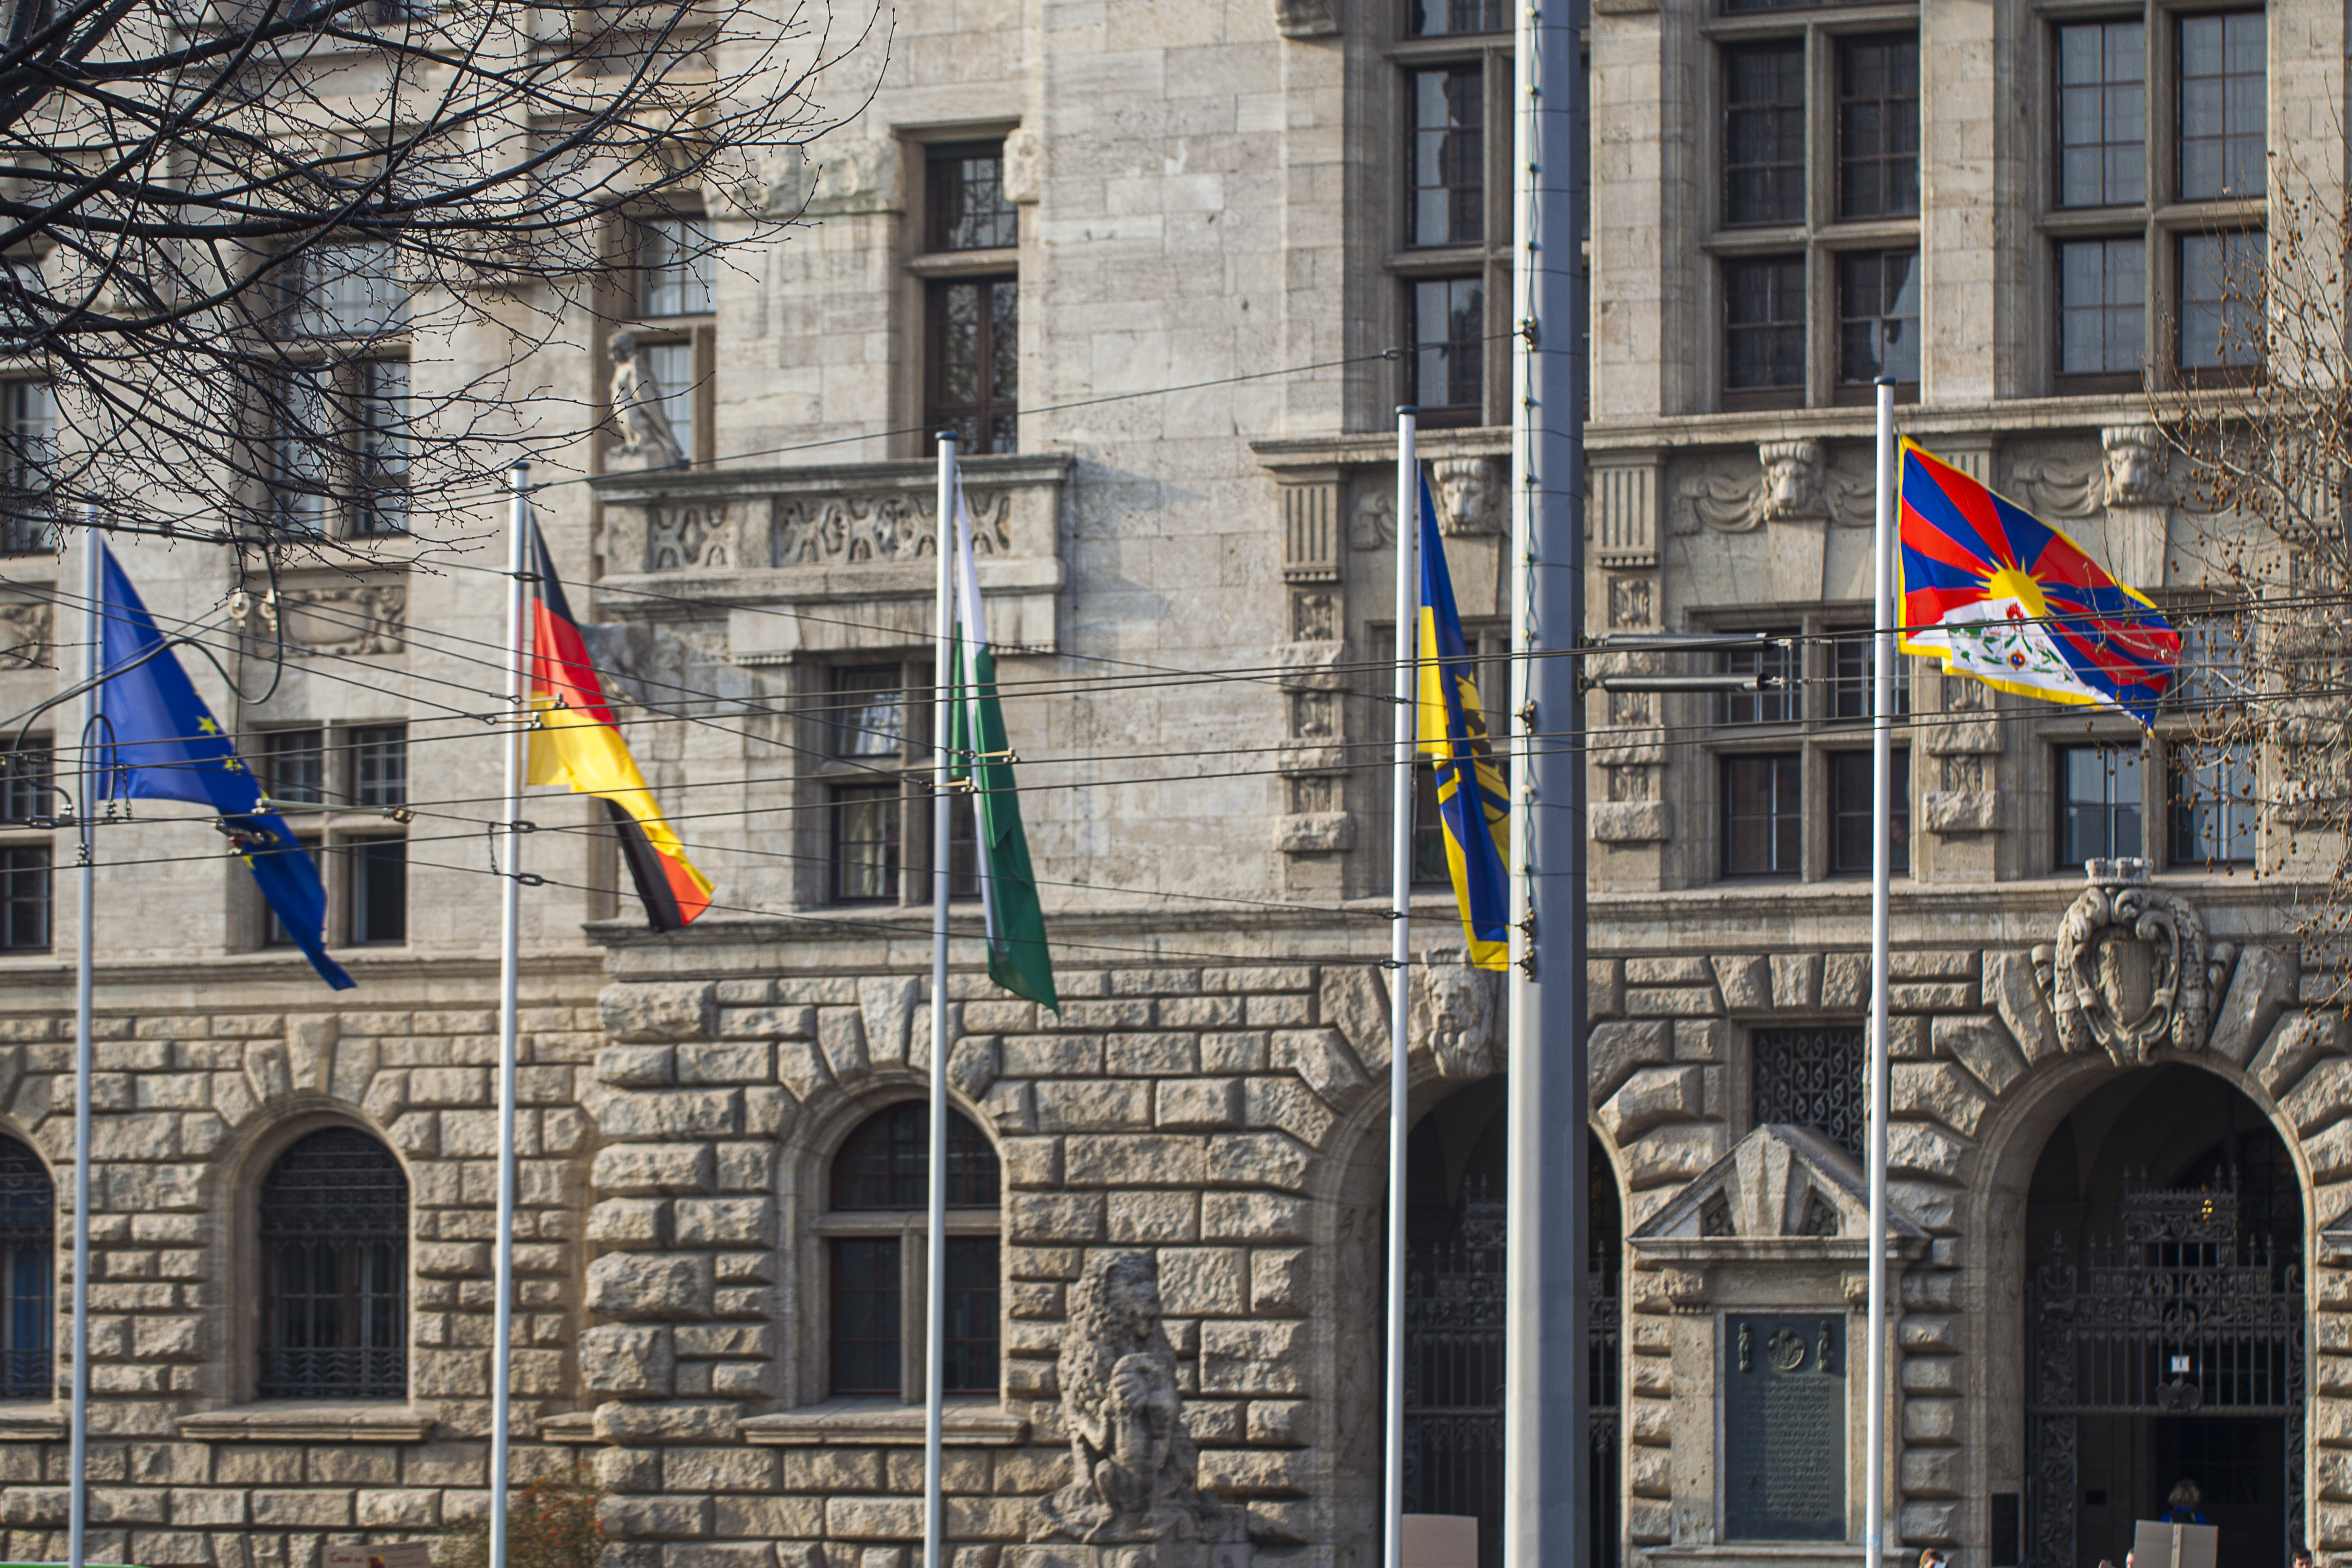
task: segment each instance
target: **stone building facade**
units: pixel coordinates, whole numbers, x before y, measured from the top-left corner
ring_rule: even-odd
[[[921,432],[955,423],[1055,952],[1058,1013],[993,988],[973,964],[977,911],[955,911],[949,1536],[971,1567],[1367,1565],[1376,1558],[1387,1007],[1391,409],[1422,408],[1452,575],[1482,653],[1502,647],[1508,13],[1491,0],[969,0],[902,8],[835,79],[872,102],[849,128],[779,163],[764,190],[710,193],[636,288],[530,368],[594,406],[613,401],[612,331],[665,427],[623,418],[539,513],[635,746],[719,902],[688,930],[648,936],[617,895],[612,848],[585,801],[534,799],[526,862],[517,1477],[586,1473],[605,1491],[613,1568],[908,1568],[920,1525],[919,1209],[907,1113],[930,1039],[922,695],[933,472]],[[1801,1568],[1858,1550],[1867,415],[1850,391],[1883,370],[1903,381],[1906,429],[2170,602],[2210,589],[2197,548],[2214,520],[2165,478],[2138,369],[2186,395],[2221,351],[2197,269],[2264,222],[2263,152],[2341,183],[2341,9],[2277,0],[2268,13],[2087,0],[1595,0],[1591,583],[1593,624],[1610,630],[1772,632],[1779,695],[1595,697],[1592,1100],[1598,1563]],[[1891,1520],[1964,1568],[2093,1568],[2179,1478],[2202,1483],[2233,1562],[2352,1551],[2352,1077],[2336,974],[2294,940],[2283,889],[2325,860],[2289,813],[2173,798],[2204,763],[2168,715],[2144,746],[2128,725],[1906,672],[1906,874],[1895,892]],[[96,1555],[202,1568],[310,1568],[324,1542],[433,1536],[485,1508],[493,1156],[495,706],[502,582],[451,540],[378,540],[358,574],[289,565],[274,595],[191,549],[121,546],[167,618],[229,614],[235,691],[195,672],[274,788],[316,790],[333,936],[360,988],[331,998],[203,825],[147,812],[100,831],[92,1375]],[[1501,995],[1461,966],[1447,894],[1417,899],[1409,1174],[1416,1511],[1472,1514],[1497,1563]],[[62,1553],[54,1193],[69,1192],[71,852],[25,808],[0,823],[0,1525],[19,1562]],[[28,707],[76,634],[52,603],[72,552],[8,561],[0,698]],[[740,241],[744,202],[806,220],[772,246]],[[2253,678],[2200,647],[2195,678],[2225,694]]]

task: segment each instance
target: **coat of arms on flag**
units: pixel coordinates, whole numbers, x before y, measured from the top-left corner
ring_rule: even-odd
[[[1904,653],[1939,657],[1947,673],[1969,674],[2005,691],[2063,703],[2113,706],[2149,727],[2180,657],[2180,636],[2146,595],[2116,580],[2075,541],[1907,439],[1900,444],[1898,622]]]

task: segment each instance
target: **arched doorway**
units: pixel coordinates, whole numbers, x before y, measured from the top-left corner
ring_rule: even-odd
[[[1408,1145],[1404,1506],[1407,1512],[1467,1515],[1478,1518],[1481,1568],[1498,1568],[1502,1562],[1504,1295],[1507,1136],[1505,1082],[1497,1077],[1461,1090],[1433,1109],[1412,1128]],[[1616,1568],[1621,1531],[1619,1453],[1620,1276],[1622,1238],[1615,1178],[1595,1142],[1591,1159],[1589,1222],[1591,1468],[1591,1564]]]
[[[2095,1568],[2102,1559],[2124,1562],[2135,1521],[2158,1518],[2178,1481],[2197,1482],[2228,1568],[2268,1568],[2300,1542],[2304,1499],[2304,1205],[2290,1153],[2255,1104],[2211,1073],[2168,1064],[2120,1074],[2089,1093],[2052,1133],[2036,1164],[2026,1207],[2027,1568]]]

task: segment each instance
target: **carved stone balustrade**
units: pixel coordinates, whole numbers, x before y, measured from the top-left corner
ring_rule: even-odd
[[[935,465],[920,460],[775,469],[668,470],[603,476],[593,483],[604,510],[599,542],[605,568],[597,613],[607,620],[677,619],[682,599],[726,609],[729,657],[745,664],[780,664],[808,653],[906,647],[928,638],[933,626],[937,528]],[[1066,572],[1058,552],[1060,497],[1074,459],[1058,455],[967,458],[962,471],[991,639],[1001,651],[1051,652],[1057,645],[1056,608]],[[786,606],[806,614],[773,614]]]

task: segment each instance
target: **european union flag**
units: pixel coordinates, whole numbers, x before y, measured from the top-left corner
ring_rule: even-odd
[[[204,703],[111,553],[100,542],[101,577],[99,793],[102,799],[142,798],[186,801],[217,811],[278,923],[332,988],[352,988],[356,984],[324,950],[326,900],[318,870],[282,817],[260,810],[261,789]]]
[[[1499,971],[1508,966],[1508,889],[1498,834],[1507,831],[1508,796],[1494,760],[1426,478],[1421,486],[1417,732],[1420,750],[1433,758],[1437,802],[1450,873],[1465,927],[1469,965]]]

